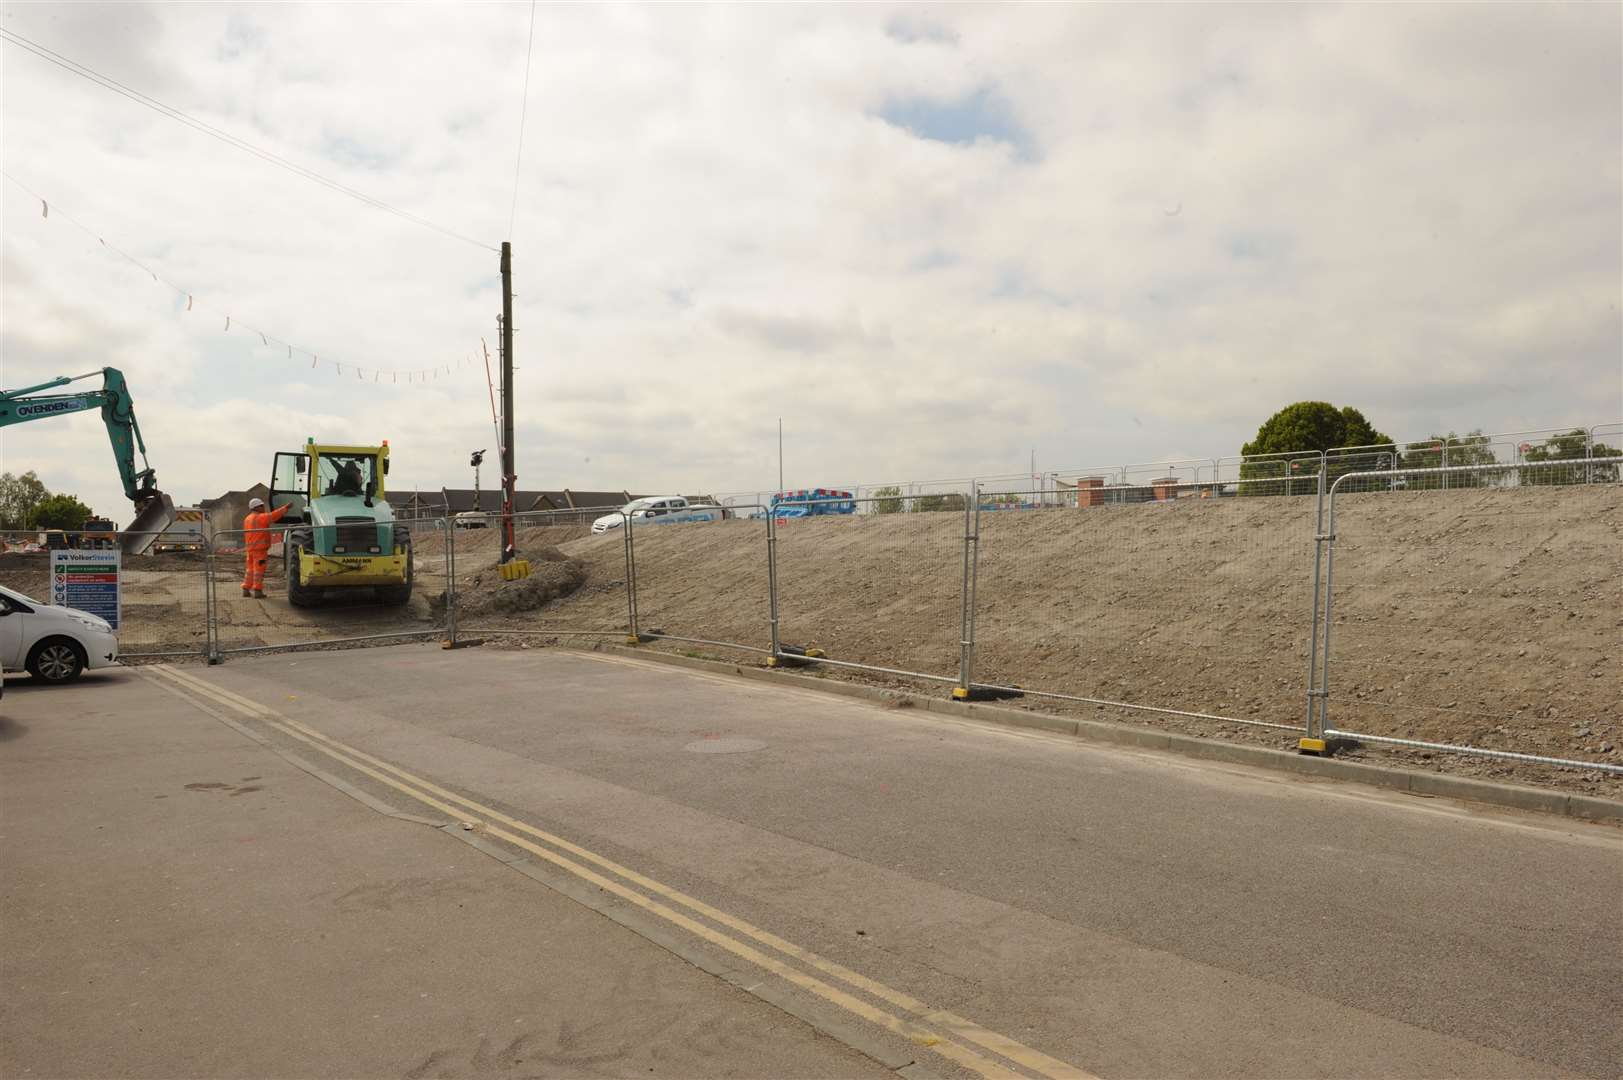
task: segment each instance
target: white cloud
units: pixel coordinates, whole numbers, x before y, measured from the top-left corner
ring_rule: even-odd
[[[784,416],[791,484],[1017,471],[1033,446],[1047,466],[1234,452],[1273,407],[1308,396],[1356,405],[1389,433],[1569,426],[1623,415],[1623,52],[1616,6],[864,7],[541,7],[515,241],[521,482],[538,487],[742,490],[775,482],[775,418]],[[113,363],[127,371],[160,480],[185,501],[263,478],[273,450],[316,437],[392,441],[396,482],[466,484],[466,451],[492,443],[482,364],[420,387],[355,381],[352,367],[418,368],[477,355],[499,308],[495,255],[426,231],[275,169],[4,45],[4,168],[213,306],[345,364],[345,376],[295,360],[175,298],[6,183],[0,381],[7,387]],[[528,12],[524,5],[118,5],[6,5],[3,25],[319,172],[481,240],[499,240],[507,224]],[[8,430],[4,461],[109,509],[121,504],[98,422],[83,416]],[[937,111],[979,101],[985,107],[898,127],[897,102]],[[1004,125],[1023,140],[955,138],[956,124]]]

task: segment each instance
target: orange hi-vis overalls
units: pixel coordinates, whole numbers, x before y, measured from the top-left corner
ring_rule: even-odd
[[[244,520],[244,541],[246,561],[245,577],[242,583],[242,589],[262,592],[269,551],[273,537],[269,527],[285,515],[291,504],[285,504],[272,511],[251,511]]]

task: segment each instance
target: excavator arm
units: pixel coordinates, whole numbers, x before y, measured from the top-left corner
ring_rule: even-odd
[[[156,488],[155,473],[147,461],[146,450],[124,377],[119,370],[110,367],[74,376],[61,376],[43,383],[13,391],[0,391],[0,428],[46,418],[100,408],[126,496],[135,504],[136,516],[123,536],[122,549],[134,555],[147,549],[176,518],[171,498]],[[58,394],[40,393],[100,375],[103,381],[100,389]],[[135,461],[139,452],[140,469]]]

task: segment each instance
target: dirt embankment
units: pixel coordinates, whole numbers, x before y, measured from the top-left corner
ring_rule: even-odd
[[[1331,644],[1330,725],[1344,730],[1623,764],[1623,682],[1617,659],[1623,636],[1623,489],[1595,488],[1363,494],[1339,499]],[[1256,498],[1074,510],[986,513],[980,518],[975,680],[1112,701],[1296,725],[1305,713],[1314,567],[1313,503],[1308,499]],[[948,513],[799,521],[781,527],[778,548],[781,632],[784,642],[823,648],[831,657],[944,676],[958,673],[963,518]],[[640,627],[688,637],[764,645],[769,639],[764,526],[756,521],[641,530],[636,540]],[[1027,699],[1022,703],[1290,745],[1289,734],[1213,721]],[[624,590],[583,590],[549,605],[545,619],[563,626],[624,619]],[[563,552],[585,563],[590,581],[623,578],[623,549],[617,537],[566,542]],[[1541,771],[1495,762],[1436,758],[1461,771],[1539,779]],[[1595,775],[1548,770],[1558,783],[1611,790],[1619,785]]]

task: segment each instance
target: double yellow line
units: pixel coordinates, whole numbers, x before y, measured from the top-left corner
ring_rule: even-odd
[[[1093,1079],[1092,1074],[869,978],[571,842],[446,789],[179,668],[152,665],[139,670],[239,714],[253,718],[428,807],[465,822],[472,813],[483,834],[519,848],[719,948],[885,1030],[924,1047],[986,1078],[1018,1078],[1026,1075],[1009,1067],[1005,1061],[1040,1077]],[[786,957],[829,978],[821,978],[787,962]]]

